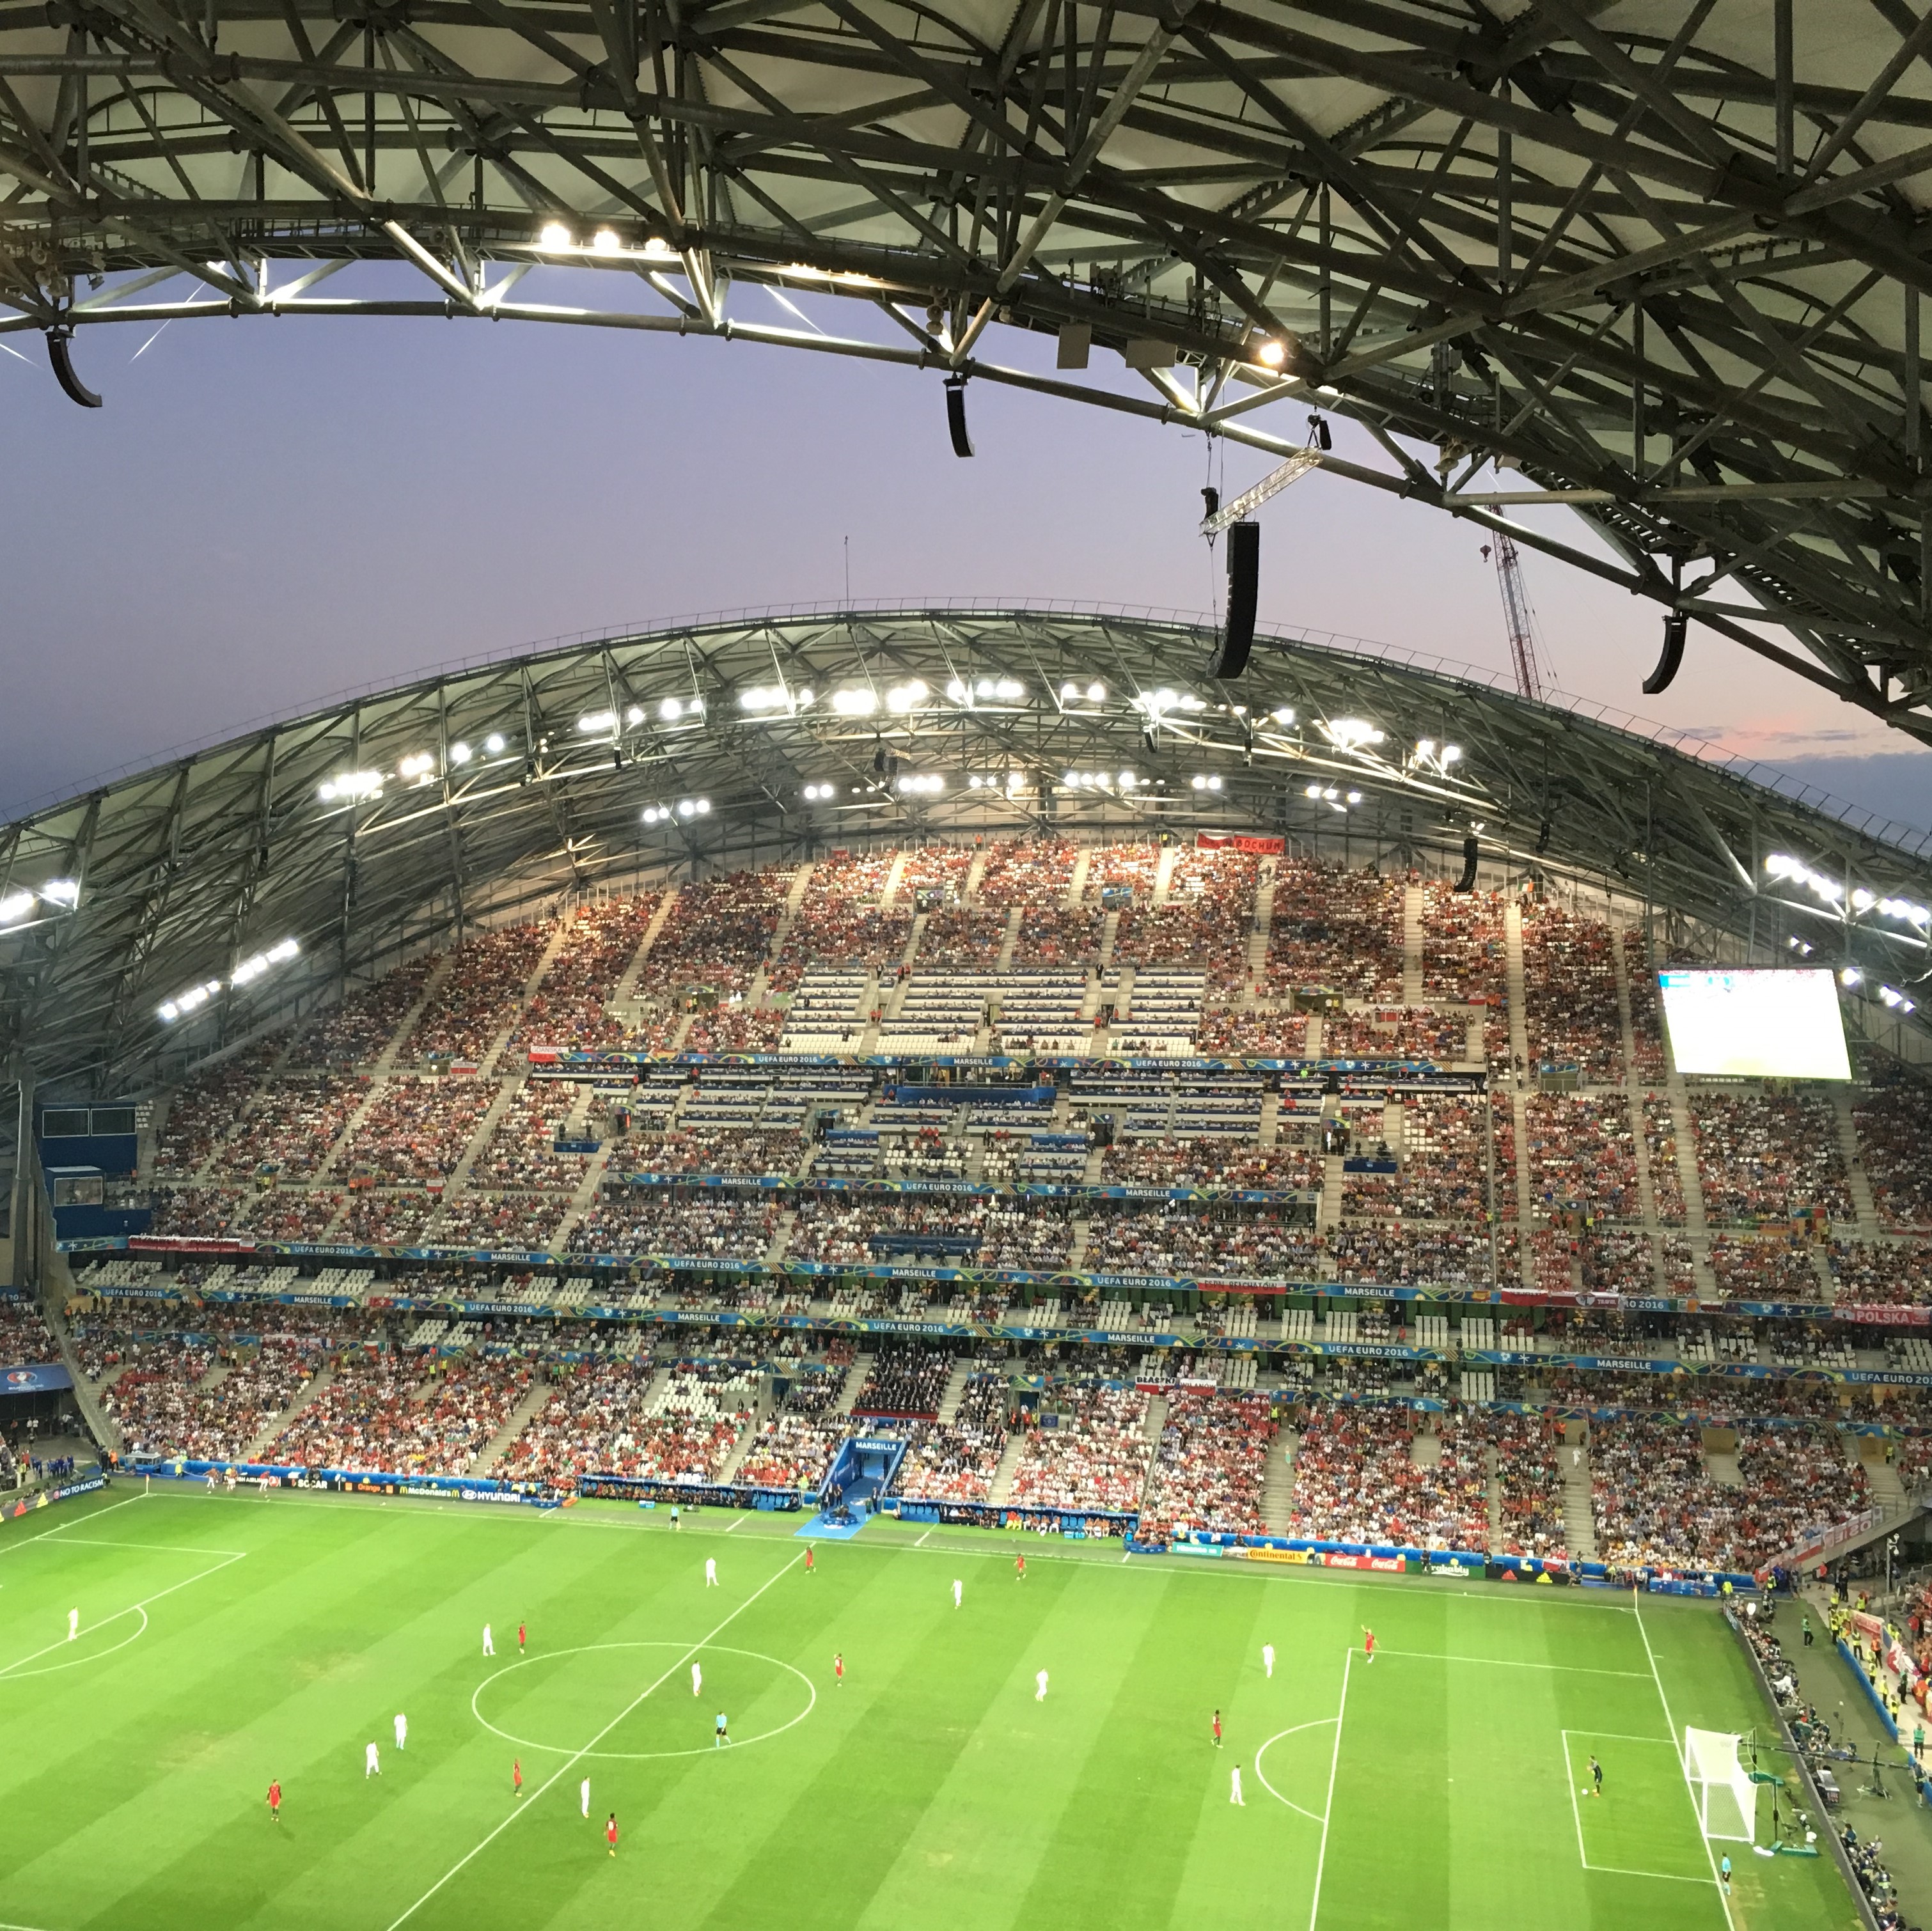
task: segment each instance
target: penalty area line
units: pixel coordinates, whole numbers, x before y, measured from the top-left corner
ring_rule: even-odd
[[[513,1810],[390,1924],[387,1931],[396,1931],[521,1816],[526,1815],[541,1798],[692,1657],[706,1648],[726,1628],[803,1558],[802,1550],[778,1570],[718,1624],[706,1636],[692,1645],[533,1792],[530,1800]]]

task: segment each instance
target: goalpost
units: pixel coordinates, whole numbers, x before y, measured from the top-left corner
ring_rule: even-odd
[[[1750,1772],[1738,1761],[1741,1739],[1738,1735],[1688,1727],[1684,1733],[1683,1770],[1695,1801],[1702,1833],[1707,1839],[1751,1843],[1754,1837],[1756,1788]]]

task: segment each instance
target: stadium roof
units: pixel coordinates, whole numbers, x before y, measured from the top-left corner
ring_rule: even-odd
[[[1612,554],[1523,529],[1520,538],[1677,608],[1904,730],[1932,742],[1932,588],[1919,299],[1932,286],[1924,220],[1932,151],[1932,36],[1906,0],[1814,0],[1718,7],[1700,0],[381,0],[364,8],[322,1],[0,0],[0,333],[43,331],[77,400],[91,325],[234,316],[422,314],[723,336],[1019,385],[1286,452],[1304,442],[1310,406],[1359,418],[1387,453],[1384,467],[1326,457],[1329,469],[1494,527],[1512,502],[1564,502],[1593,523]],[[754,285],[848,298],[844,331],[786,318]]]
[[[1039,610],[956,609],[760,614],[554,645],[352,697],[104,784],[0,832],[0,1045],[47,1090],[100,1096],[135,1090],[288,1008],[474,921],[550,904],[573,887],[804,856],[829,846],[978,831],[1192,836],[1202,829],[1278,832],[1356,862],[1462,859],[1466,838],[1518,874],[1539,865],[1594,877],[1654,906],[1863,974],[1904,999],[1932,962],[1932,839],[1867,818],[1854,823],[1682,743],[1520,695],[1454,667],[1286,637],[1263,637],[1238,685],[1210,680],[1211,628],[1173,618]]]

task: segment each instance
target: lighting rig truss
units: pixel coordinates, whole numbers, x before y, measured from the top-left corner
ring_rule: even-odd
[[[990,16],[945,0],[545,0],[243,5],[236,0],[56,0],[0,11],[0,332],[41,332],[67,394],[88,404],[86,339],[95,324],[278,315],[422,314],[710,335],[898,364],[945,378],[954,446],[965,454],[964,381],[993,381],[1203,431],[1282,458],[1299,439],[1270,425],[1312,404],[1364,425],[1388,462],[1322,457],[1328,470],[1471,520],[1642,594],[1923,740],[1932,741],[1932,571],[1921,307],[1932,282],[1924,220],[1932,159],[1932,21],[1906,0],[1813,0],[1718,7],[1710,0],[1546,0],[1514,11],[1474,0],[1024,0]],[[845,334],[778,319],[756,285],[841,295],[860,312]],[[1505,513],[1525,502],[1570,505],[1609,549],[1516,526]],[[1055,371],[1009,349],[1016,331],[1056,337]]]

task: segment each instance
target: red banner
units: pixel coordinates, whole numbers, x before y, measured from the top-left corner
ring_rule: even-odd
[[[1282,855],[1285,850],[1284,838],[1280,835],[1246,835],[1201,832],[1197,834],[1197,850],[1228,850],[1259,855]]]

